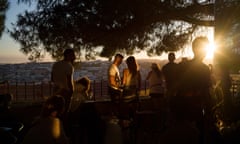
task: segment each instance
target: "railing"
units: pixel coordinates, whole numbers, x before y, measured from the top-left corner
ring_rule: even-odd
[[[13,82],[9,83],[7,82],[3,84],[0,84],[0,94],[4,94],[9,93],[14,97],[12,97],[13,102],[37,102],[42,101],[46,99],[46,97],[51,96],[53,93],[53,85],[50,81],[48,82]],[[93,81],[91,81],[91,85],[93,96],[93,100],[107,99],[109,97],[108,93],[107,80],[98,80],[100,81],[95,80]],[[143,81],[142,84],[142,95],[147,94],[147,88],[148,86],[146,81]]]
[[[53,93],[53,86],[51,82],[12,82],[10,83],[6,83],[0,84],[0,94],[4,94],[8,93],[12,94],[13,98],[13,102],[37,102],[42,101],[46,99],[46,97],[51,96]],[[91,86],[93,94],[93,100],[109,99],[107,84],[107,80],[93,80],[95,81],[91,81]],[[233,80],[232,83],[231,92],[232,96],[240,95],[240,81],[238,80]],[[141,95],[146,96],[148,95],[148,82],[146,81],[142,81]]]

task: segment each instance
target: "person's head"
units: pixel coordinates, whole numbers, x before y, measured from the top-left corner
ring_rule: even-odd
[[[155,63],[152,63],[151,68],[152,68],[152,72],[156,73],[158,77],[161,77],[162,76],[162,72],[161,72],[159,64]]]
[[[200,37],[195,38],[193,42],[192,43],[192,50],[194,54],[194,59],[201,61],[203,60],[206,55],[206,48],[209,43],[209,41],[207,37],[200,36]]]
[[[63,54],[64,56],[64,60],[69,61],[72,63],[73,63],[76,58],[75,53],[73,49],[67,48],[69,49],[65,49]]]
[[[88,95],[89,91],[90,91],[91,83],[90,79],[86,77],[83,77],[76,81],[76,84],[80,84],[85,88],[83,89],[86,94]]]
[[[118,54],[115,55],[114,62],[112,62],[118,66],[122,63],[123,57],[124,59],[123,55],[122,55],[118,53]]]
[[[158,64],[156,63],[152,63],[151,67],[153,71],[154,70],[160,70],[160,68]]]
[[[126,61],[128,68],[130,72],[131,73],[135,74],[137,71],[137,63],[134,56],[129,56]]]
[[[175,53],[171,52],[168,54],[168,58],[169,62],[174,62],[175,58]]]
[[[49,97],[45,102],[43,106],[41,115],[42,117],[46,117],[50,116],[54,113],[58,116],[62,114],[64,112],[65,106],[65,101],[63,97],[59,95],[56,95]]]

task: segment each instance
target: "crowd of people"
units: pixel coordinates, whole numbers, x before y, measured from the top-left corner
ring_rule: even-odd
[[[149,95],[151,98],[153,111],[157,111],[164,112],[165,119],[164,123],[165,127],[164,133],[161,135],[162,143],[189,143],[193,144],[202,143],[207,143],[208,138],[208,130],[211,124],[211,114],[212,102],[209,89],[210,90],[212,83],[210,68],[202,62],[206,54],[205,47],[208,43],[207,37],[197,37],[192,44],[192,48],[194,55],[193,59],[185,62],[175,63],[175,55],[173,52],[169,53],[168,58],[169,62],[161,68],[157,63],[153,63],[146,79],[149,83]],[[70,125],[69,114],[71,110],[76,110],[81,102],[87,99],[91,99],[90,96],[91,90],[90,85],[90,81],[86,76],[74,82],[73,79],[74,68],[73,64],[76,57],[73,49],[66,49],[63,54],[64,60],[55,63],[52,68],[52,74],[51,79],[54,84],[54,92],[53,96],[49,97],[43,105],[42,111],[39,119],[33,123],[31,127],[26,134],[23,143],[60,143],[64,144],[69,143],[68,135]],[[116,115],[119,119],[124,118],[128,119],[133,117],[137,108],[135,104],[139,101],[139,92],[141,88],[141,77],[140,68],[134,56],[127,57],[126,62],[127,66],[122,73],[118,69],[125,57],[121,54],[116,54],[113,61],[108,70],[108,88],[111,101],[113,105],[112,110],[112,114]],[[123,109],[128,112],[127,116],[121,113],[122,106],[126,106],[123,104],[127,104],[127,108]],[[80,86],[80,94],[73,91]],[[71,106],[71,103],[75,103],[79,100],[78,105]],[[75,95],[79,95],[81,100],[77,99]]]

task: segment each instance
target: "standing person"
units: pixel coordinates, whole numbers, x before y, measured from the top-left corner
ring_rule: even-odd
[[[110,66],[108,70],[108,83],[109,93],[112,101],[116,101],[120,99],[121,93],[122,92],[121,87],[121,80],[120,73],[118,68],[120,64],[121,64],[124,57],[120,54],[116,54],[113,62]]]
[[[151,67],[151,71],[149,72],[147,78],[145,79],[149,81],[149,84],[150,90],[149,95],[152,97],[163,97],[164,95],[164,89],[163,78],[163,74],[159,67],[159,65],[155,63],[152,63]]]
[[[51,79],[54,84],[54,94],[58,94],[64,97],[66,106],[65,107],[67,112],[69,111],[71,99],[74,89],[73,80],[73,76],[74,70],[73,63],[76,57],[73,49],[66,49],[63,54],[64,56],[63,60],[57,62],[53,64],[52,68]]]
[[[65,101],[63,97],[59,96],[55,95],[57,96],[52,96],[47,99],[43,106],[41,114],[39,119],[33,123],[32,127],[29,130],[25,137],[24,136],[23,144],[67,144],[69,143],[62,126],[61,120],[59,118],[60,115],[63,114],[65,105]]]
[[[149,91],[149,96],[151,97],[154,110],[160,110],[160,107],[162,107],[162,108],[166,106],[165,104],[164,91],[164,84],[162,71],[160,69],[158,64],[156,63],[152,63],[151,68],[152,69],[148,74],[147,78],[145,78],[149,81],[150,93]]]
[[[123,70],[123,79],[122,83],[124,88],[124,94],[123,92],[124,97],[130,96],[134,96],[136,97],[141,87],[141,76],[139,68],[134,56],[129,56],[126,61],[127,67],[127,68]]]
[[[136,103],[138,99],[139,91],[141,87],[141,77],[139,67],[134,56],[130,56],[126,59],[127,69],[126,67],[123,71],[123,78],[122,82],[123,88],[122,102],[120,109],[121,118],[125,119],[128,124],[130,122],[129,119],[132,119],[137,108],[137,103]]]
[[[172,52],[168,54],[168,58],[169,62],[165,65],[163,66],[162,71],[165,79],[166,85],[166,93],[167,97],[171,97],[175,95],[176,89],[177,75],[178,77],[177,72],[178,74],[177,70],[177,66],[179,66],[174,62],[175,60],[175,54]]]
[[[206,55],[206,51],[205,49],[207,45],[209,42],[207,38],[205,37],[199,37],[195,38],[192,44],[192,49],[194,54],[194,58],[191,60],[187,62],[179,68],[181,73],[179,73],[179,84],[177,89],[177,93],[175,101],[181,101],[182,103],[183,108],[184,106],[188,114],[187,118],[191,121],[195,122],[200,132],[200,143],[203,143],[206,130],[207,129],[203,129],[208,125],[210,121],[209,116],[210,116],[211,102],[210,96],[211,78],[211,74],[209,69],[207,65],[203,63],[203,60]],[[206,123],[203,122],[208,122]]]

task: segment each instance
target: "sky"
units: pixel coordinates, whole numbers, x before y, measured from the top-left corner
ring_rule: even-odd
[[[23,12],[26,10],[32,11],[35,7],[34,3],[30,6],[27,4],[20,3],[19,5],[17,2],[17,0],[9,0],[10,6],[9,4],[9,9],[7,10],[5,24],[5,31],[0,39],[0,63],[23,63],[30,62],[27,57],[27,56],[23,54],[20,50],[20,45],[12,38],[9,35],[6,31],[8,30],[6,29],[12,29],[12,25],[11,24],[16,22],[18,14]],[[180,56],[192,56],[192,54],[189,48],[185,50],[177,53],[177,57]],[[137,58],[148,58],[145,51],[140,53],[136,54],[133,55]],[[42,61],[53,61],[50,56],[46,56]],[[167,58],[167,54],[164,54],[160,57],[151,57],[154,58],[165,59]],[[213,33],[214,32],[210,31],[209,35],[213,40]]]
[[[30,6],[22,3],[18,4],[17,1],[18,0],[9,0],[9,9],[7,10],[5,24],[5,31],[0,39],[0,63],[20,63],[29,62],[27,56],[20,52],[20,45],[12,38],[9,35],[6,31],[8,30],[6,29],[11,29],[12,27],[12,25],[11,24],[16,22],[18,14],[23,12],[26,10],[30,10],[34,9],[34,6],[32,5]]]

